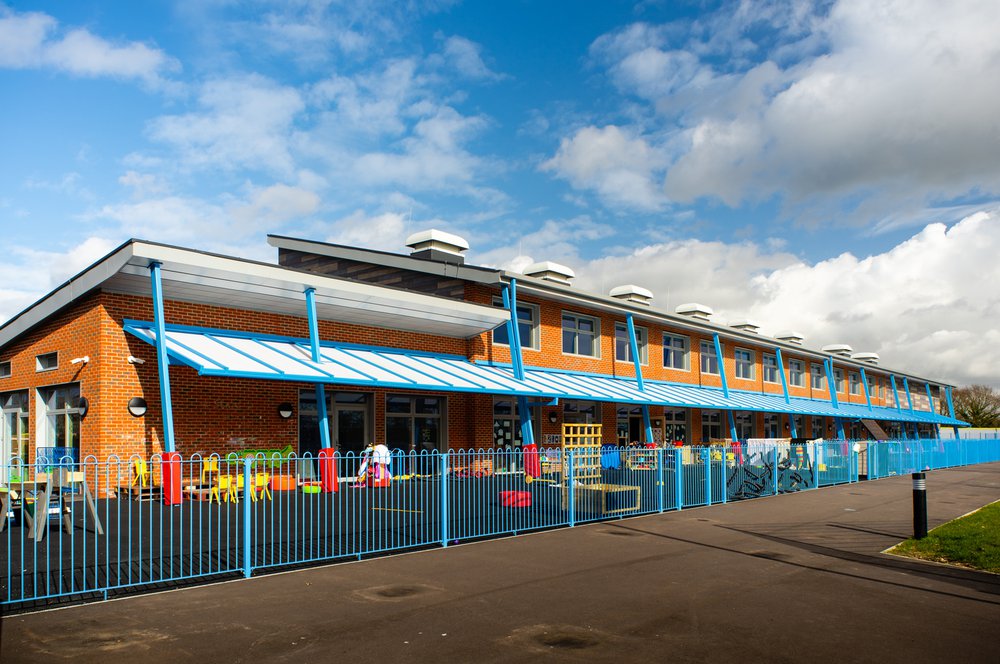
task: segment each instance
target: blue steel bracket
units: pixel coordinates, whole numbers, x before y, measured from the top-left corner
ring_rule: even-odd
[[[715,333],[713,337],[714,346],[716,351],[717,359],[717,364],[719,371],[724,398],[728,401],[729,397],[728,385],[726,377],[724,361],[719,334]]]
[[[835,409],[839,409],[839,405],[836,394],[836,385],[834,380],[833,367],[833,362],[831,358],[824,361],[824,365],[827,377],[828,386],[832,404]]]
[[[151,277],[151,291],[154,313],[154,323],[157,339],[156,347],[160,389],[163,433],[163,446],[165,452],[175,452],[175,443],[172,404],[169,373],[169,363],[166,342],[166,335],[161,273],[161,263],[154,261],[149,266]]]
[[[860,374],[862,379],[867,405],[869,411],[873,411],[873,407],[870,393],[870,389],[865,370],[862,366],[860,369]]]

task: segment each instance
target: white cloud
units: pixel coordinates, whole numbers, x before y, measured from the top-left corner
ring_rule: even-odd
[[[225,170],[244,168],[289,175],[294,171],[295,163],[289,144],[296,116],[306,108],[301,93],[295,88],[280,85],[260,75],[249,75],[241,78],[209,81],[202,86],[198,96],[198,103],[202,110],[180,115],[160,117],[150,123],[149,134],[153,139],[173,146],[185,166],[196,168],[219,168]]]
[[[161,50],[139,42],[112,43],[82,28],[72,29],[60,35],[58,22],[49,15],[37,12],[19,13],[0,7],[0,67],[19,69],[51,68],[84,77],[107,77],[139,80],[153,88],[165,85],[164,75],[180,70],[179,63]]]
[[[647,246],[625,254],[581,262],[571,245],[535,254],[538,258],[562,258],[578,273],[576,284],[582,289],[605,293],[618,284],[635,283],[655,292],[654,306],[671,311],[681,302],[696,301],[712,307],[720,324],[746,316],[759,321],[765,335],[792,328],[805,334],[808,347],[817,348],[830,343],[849,343],[857,351],[878,351],[884,366],[958,384],[985,383],[1000,386],[1000,294],[993,285],[1000,282],[1000,209],[974,213],[950,228],[940,223],[930,224],[913,237],[884,253],[861,258],[848,253],[810,265],[784,250],[781,243],[728,243],[685,240]],[[535,243],[529,252],[510,245],[488,255],[493,263],[515,268],[539,248]],[[541,242],[558,241],[555,233],[542,233]]]
[[[490,227],[487,238],[480,238],[483,246],[493,245],[488,249],[481,251],[475,237],[470,243],[470,260],[477,264],[500,267],[517,271],[536,261],[549,260],[567,264],[570,268],[579,263],[579,242],[599,240],[613,236],[614,230],[611,226],[596,222],[585,214],[571,219],[550,219],[531,230],[521,230],[519,222],[511,221],[504,224],[504,233],[498,236],[494,227]],[[507,239],[516,240],[516,243],[506,243]],[[496,238],[501,237],[501,242],[497,245]]]
[[[450,36],[444,40],[440,54],[435,54],[428,58],[429,64],[446,66],[466,79],[481,81],[497,81],[506,77],[490,69],[482,58],[482,46],[470,40],[460,36]]]
[[[405,239],[411,234],[419,230],[434,228],[463,235],[462,230],[453,228],[450,223],[439,218],[422,219],[414,220],[409,212],[403,213],[390,211],[377,214],[369,214],[360,209],[326,226],[325,229],[327,242],[352,246],[358,246],[397,253],[405,253],[409,251],[405,246]]]
[[[572,138],[563,138],[555,156],[541,165],[541,170],[550,171],[567,180],[577,189],[592,189],[610,206],[644,210],[658,210],[668,202],[654,179],[666,162],[663,154],[640,137],[630,136],[628,132],[614,125],[601,128],[590,126],[578,130]]]
[[[320,198],[315,192],[282,184],[278,184],[253,191],[247,204],[233,206],[230,211],[233,217],[244,225],[263,229],[312,215],[319,208]]]

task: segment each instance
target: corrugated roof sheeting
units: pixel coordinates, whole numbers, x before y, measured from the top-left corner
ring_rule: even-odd
[[[524,383],[517,381],[510,366],[474,363],[460,356],[423,353],[401,349],[321,343],[321,362],[313,362],[309,340],[184,326],[167,326],[167,351],[172,359],[197,369],[200,375],[241,377],[302,382],[487,393],[501,395],[604,401],[629,404],[644,404],[691,408],[756,411],[859,419],[863,418],[948,425],[965,425],[962,421],[924,411],[914,411],[840,403],[837,409],[828,401],[795,397],[786,402],[783,395],[729,390],[728,399],[720,388],[644,380],[646,391],[640,391],[634,379],[526,367]],[[154,346],[157,338],[150,322],[126,321],[125,330]]]

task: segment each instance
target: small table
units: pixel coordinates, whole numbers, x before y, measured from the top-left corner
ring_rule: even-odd
[[[103,527],[97,513],[95,502],[86,481],[82,478],[78,479],[71,475],[68,479],[46,477],[42,479],[9,483],[7,487],[8,491],[0,493],[0,513],[3,517],[0,521],[0,533],[6,527],[7,513],[11,505],[10,491],[15,490],[21,495],[21,510],[24,521],[28,524],[28,538],[40,543],[46,532],[47,528],[49,504],[54,492],[58,492],[59,512],[63,529],[70,535],[73,531],[72,513],[67,514],[64,509],[66,503],[83,501],[93,521],[97,535],[104,535]],[[27,492],[35,492],[35,513],[31,514],[26,508]],[[65,491],[63,489],[79,487],[80,493]],[[43,514],[39,515],[39,510],[43,510]]]

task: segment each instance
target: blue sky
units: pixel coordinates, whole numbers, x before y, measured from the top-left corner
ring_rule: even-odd
[[[995,2],[852,1],[717,2],[211,2],[0,3],[0,214],[7,256],[0,268],[0,322],[129,236],[256,258],[274,258],[263,237],[270,232],[400,251],[409,232],[436,226],[469,239],[471,261],[517,269],[534,260],[557,260],[577,270],[580,287],[602,291],[625,282],[648,287],[664,309],[692,300],[713,306],[719,321],[758,317],[765,332],[799,329],[811,345],[842,342],[881,353],[886,364],[949,381],[999,383],[998,296],[983,285],[1000,280],[994,257],[999,246],[1000,128],[1000,5]]]

